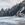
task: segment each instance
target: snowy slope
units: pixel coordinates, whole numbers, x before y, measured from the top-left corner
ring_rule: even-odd
[[[0,22],[7,22],[13,24],[19,24],[19,22],[24,22],[25,20],[25,18],[13,17],[0,17]]]

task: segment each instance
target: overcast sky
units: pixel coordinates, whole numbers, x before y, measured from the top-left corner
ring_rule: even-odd
[[[24,0],[0,0],[0,10],[2,8],[6,9],[7,8],[11,8],[12,6],[17,4],[23,1]]]

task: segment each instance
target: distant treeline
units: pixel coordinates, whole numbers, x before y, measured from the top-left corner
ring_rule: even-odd
[[[14,6],[10,9],[10,8],[4,10],[3,7],[0,12],[0,16],[12,16],[16,15],[16,14],[19,9],[19,4],[18,4]]]
[[[18,4],[14,6],[10,9],[10,8],[4,10],[3,7],[0,12],[0,16],[12,16],[16,15],[16,14],[23,6],[21,2],[20,4]]]

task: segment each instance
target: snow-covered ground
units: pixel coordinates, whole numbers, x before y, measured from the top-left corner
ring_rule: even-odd
[[[21,17],[22,18],[18,17],[13,17],[15,16],[11,17],[0,17],[0,24],[2,22],[6,22],[12,24],[16,24],[16,25],[20,23],[25,23],[25,18]]]

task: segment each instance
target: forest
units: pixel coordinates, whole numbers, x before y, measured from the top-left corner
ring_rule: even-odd
[[[17,13],[20,9],[20,12],[22,8],[25,7],[24,0],[22,3],[14,5],[11,9],[9,8],[4,10],[3,7],[0,12],[0,16],[12,16],[17,15]],[[24,13],[25,15],[25,9],[20,13]]]

